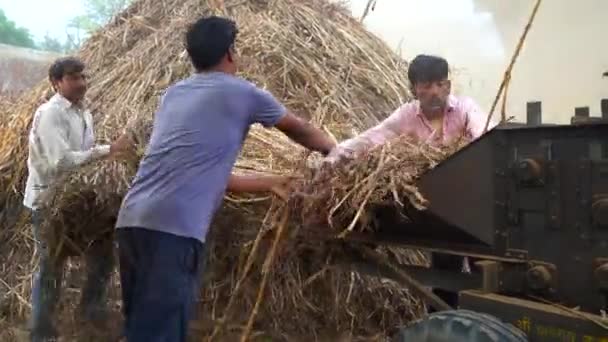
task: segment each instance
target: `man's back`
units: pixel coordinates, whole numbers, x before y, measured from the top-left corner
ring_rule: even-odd
[[[164,97],[154,119],[154,126],[150,143],[131,188],[124,201],[116,227],[139,227],[204,240],[208,226],[215,211],[221,202],[232,169],[251,124],[257,121],[272,126],[285,110],[267,93],[260,90],[245,80],[221,72],[212,72],[195,75],[170,87]],[[264,104],[269,108],[266,118],[256,117],[254,113],[264,112]]]

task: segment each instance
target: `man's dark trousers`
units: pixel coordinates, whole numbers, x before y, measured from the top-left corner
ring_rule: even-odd
[[[42,231],[44,216],[43,212],[34,210],[32,214],[32,226],[38,254],[40,258],[37,272],[35,273],[32,292],[31,337],[31,342],[44,341],[57,337],[57,332],[53,322],[56,307],[59,301],[66,257],[62,256],[55,256],[56,246],[49,244]],[[86,321],[93,323],[104,322],[107,317],[106,294],[108,284],[114,268],[114,262],[113,245],[111,240],[94,242],[85,252],[87,279],[81,295],[80,310],[79,316]]]
[[[195,309],[195,303],[200,286],[199,278],[202,272],[202,262],[203,245],[199,240],[141,228],[118,228],[116,234],[118,245],[121,283],[125,320],[125,335],[128,342],[186,342],[188,323]]]

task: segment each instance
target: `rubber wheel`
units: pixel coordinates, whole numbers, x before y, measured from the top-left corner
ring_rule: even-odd
[[[510,342],[527,342],[528,340],[526,336],[523,332],[512,325],[502,322],[493,316],[467,310],[452,310],[448,311],[436,312],[401,329],[393,338],[392,342]]]

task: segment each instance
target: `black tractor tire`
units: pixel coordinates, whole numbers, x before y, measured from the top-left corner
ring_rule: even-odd
[[[505,323],[490,315],[480,313],[467,310],[450,310],[433,313],[422,319],[414,322],[407,326],[402,328],[392,339],[393,342],[528,342],[526,335],[520,330],[510,324]]]

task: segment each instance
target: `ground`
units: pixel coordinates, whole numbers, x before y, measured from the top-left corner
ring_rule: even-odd
[[[76,307],[80,297],[80,289],[85,279],[81,269],[76,262],[67,266],[65,281],[62,290],[62,298],[58,312],[58,326],[61,336],[59,342],[120,342],[118,338],[122,325],[121,302],[118,273],[114,272],[108,298],[111,315],[108,325],[109,329],[101,334],[96,334],[78,321],[78,317],[75,317]],[[29,334],[26,321],[22,319],[10,321],[0,319],[0,342],[29,342]],[[367,341],[365,342],[382,341],[382,338],[354,338],[345,333],[332,332],[329,326],[328,331],[320,332],[317,341],[347,342]],[[191,323],[191,341],[205,341],[205,331],[209,331],[209,324],[203,319]],[[300,342],[311,341],[311,339],[294,336],[281,336],[280,341]],[[222,337],[222,341],[240,341],[240,331]],[[278,340],[253,334],[251,341],[268,342]]]

